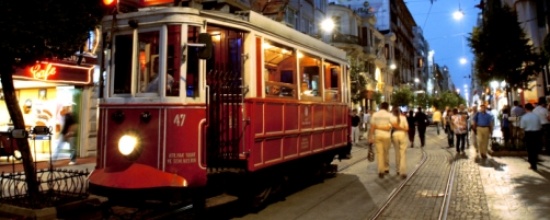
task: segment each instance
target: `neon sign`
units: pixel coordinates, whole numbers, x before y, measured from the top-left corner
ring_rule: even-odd
[[[34,65],[23,69],[19,69],[14,73],[13,78],[15,79],[32,80],[56,83],[62,83],[78,85],[92,85],[92,76],[94,69],[94,65],[80,65],[68,64],[57,62],[39,62]]]
[[[34,79],[43,80],[48,80],[48,77],[51,75],[55,75],[57,70],[57,68],[52,66],[52,64],[50,63],[46,64],[45,68],[44,69],[40,63],[37,63],[37,64],[31,67],[30,70],[29,70],[32,75]]]

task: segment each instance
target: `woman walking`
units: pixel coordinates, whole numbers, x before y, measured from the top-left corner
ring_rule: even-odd
[[[451,117],[452,122],[451,127],[456,136],[456,145],[457,155],[462,153],[463,155],[464,153],[466,141],[467,127],[467,116],[463,114],[459,114],[458,109],[454,108],[453,110],[453,114]]]
[[[395,151],[395,159],[396,163],[397,175],[400,175],[404,180],[407,176],[406,169],[406,154],[405,154],[409,141],[407,137],[407,133],[409,130],[407,118],[403,115],[402,115],[400,110],[397,106],[392,108],[392,117],[390,118],[390,122],[392,125],[392,140]]]
[[[452,121],[451,116],[452,118],[453,112],[450,108],[446,111],[445,122],[445,129],[447,136],[449,148],[451,148],[455,145],[453,143],[454,141],[454,133],[452,129],[451,130]]]

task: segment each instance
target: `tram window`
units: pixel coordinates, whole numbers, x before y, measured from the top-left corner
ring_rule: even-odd
[[[114,86],[113,91],[114,94],[127,94],[131,93],[131,84],[132,62],[132,50],[133,38],[131,34],[125,35],[119,35],[115,36],[114,60],[115,61],[114,70],[114,77],[113,82]]]
[[[138,92],[153,93],[158,93],[160,85],[160,77],[163,77],[160,73],[159,43],[159,38],[160,34],[159,31],[152,31],[148,32],[142,32],[138,34]],[[167,89],[171,89],[170,81],[174,82],[172,76],[166,74],[167,76],[166,82]]]
[[[166,96],[179,96],[180,84],[180,73],[181,47],[181,25],[168,25],[168,40],[167,63],[167,68],[166,72],[173,78],[173,83],[169,84],[172,87],[167,87],[166,92]],[[167,80],[171,77],[167,76]]]
[[[299,56],[299,65],[301,72],[301,93],[303,99],[317,99],[314,97],[321,97],[322,91],[321,80],[320,76],[321,72],[320,63],[320,59],[306,54],[304,54]]]
[[[198,55],[201,49],[201,47],[197,46],[191,46],[191,44],[188,48],[187,63],[186,61],[187,66],[186,89],[186,93],[187,97],[197,97],[199,96],[198,89],[199,63],[199,59]]]
[[[265,88],[265,92],[268,97],[279,97],[296,98],[296,69],[295,71],[296,61],[294,50],[282,45],[266,41],[263,46],[264,56],[264,70]]]
[[[331,62],[325,62],[325,99],[328,101],[332,101],[336,102],[340,101],[340,93],[341,95],[340,89],[340,85],[341,69],[339,65],[335,63]]]
[[[200,61],[199,56],[202,46],[197,45],[193,45],[193,43],[199,43],[199,37],[201,28],[198,26],[188,26],[187,37],[187,43],[189,44],[187,50],[186,72],[185,83],[186,96],[192,98],[199,97],[199,65]],[[208,60],[213,60],[212,58]]]

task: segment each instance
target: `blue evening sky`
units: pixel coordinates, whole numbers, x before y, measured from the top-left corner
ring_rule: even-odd
[[[430,49],[434,51],[434,61],[441,66],[446,65],[449,69],[452,80],[456,87],[460,89],[460,93],[464,95],[464,85],[468,85],[468,91],[471,95],[470,86],[470,79],[465,77],[471,75],[473,55],[468,44],[467,38],[472,31],[473,27],[477,25],[477,19],[480,9],[475,7],[481,1],[477,0],[433,0],[433,4],[428,0],[404,0],[411,13],[417,25],[421,27],[424,33],[424,37],[429,43]],[[464,12],[464,17],[460,20],[455,20],[452,13],[460,9]],[[461,57],[468,59],[466,65],[459,62]]]

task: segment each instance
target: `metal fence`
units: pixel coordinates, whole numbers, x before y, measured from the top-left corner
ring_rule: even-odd
[[[1,172],[0,176],[0,203],[4,203],[27,208],[37,208],[52,207],[87,198],[89,196],[88,189],[88,182],[87,178],[89,171],[58,169],[46,169],[37,171],[37,177],[39,184],[39,193],[38,198],[32,198],[28,195],[27,190],[28,189],[24,172],[10,173]]]

